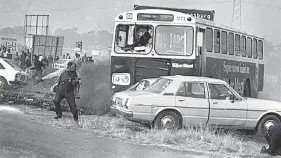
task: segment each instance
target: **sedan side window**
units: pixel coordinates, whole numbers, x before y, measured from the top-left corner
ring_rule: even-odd
[[[211,99],[227,100],[230,100],[231,97],[229,96],[235,96],[228,87],[222,84],[209,84],[210,93],[211,95]],[[236,96],[235,99],[237,100]]]
[[[5,69],[5,68],[0,62],[0,69]]]
[[[203,83],[187,82],[186,83],[182,83],[178,90],[176,94],[178,96],[190,97],[195,98],[205,98],[205,92],[204,85]]]

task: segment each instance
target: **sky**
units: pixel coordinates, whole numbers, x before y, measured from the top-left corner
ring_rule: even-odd
[[[78,32],[83,33],[93,30],[106,30],[113,33],[114,23],[114,19],[116,15],[122,12],[133,10],[133,5],[144,5],[170,7],[194,9],[198,9],[215,10],[215,22],[221,24],[231,26],[234,0],[130,0],[103,0],[99,1],[95,0],[0,0],[0,28],[24,25],[24,14],[46,14],[50,15],[50,20],[49,24],[52,32],[59,28],[63,28],[64,29],[76,27],[78,28]],[[241,5],[241,28],[246,31],[264,36],[264,37],[275,45],[281,45],[281,0],[242,0]],[[235,10],[235,20],[233,24],[234,27],[239,27],[240,7],[236,5]],[[238,4],[240,0],[236,0],[236,4]]]

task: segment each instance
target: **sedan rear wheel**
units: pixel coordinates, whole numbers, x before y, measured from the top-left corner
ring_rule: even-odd
[[[180,120],[178,115],[174,112],[170,110],[168,111],[164,111],[159,114],[156,119],[154,123],[154,127],[157,129],[168,129],[170,130],[175,129],[179,129],[180,127]]]

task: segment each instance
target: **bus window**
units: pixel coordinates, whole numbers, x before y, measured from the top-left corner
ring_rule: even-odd
[[[157,26],[156,29],[155,48],[156,53],[160,54],[161,55],[171,55],[188,56],[192,55],[193,49],[193,39],[194,41],[193,34],[193,29],[192,27],[174,26]]]
[[[144,52],[145,54],[149,53],[152,49],[153,28],[153,26],[149,25],[139,25],[125,24],[120,25],[117,25],[115,39],[115,47],[114,49],[116,53],[132,53],[133,51]]]
[[[258,43],[258,57],[261,61],[263,58],[263,41],[259,40]]]
[[[213,30],[211,28],[207,28],[206,31],[206,46],[207,44],[206,48],[207,46],[207,51],[210,52],[214,51],[213,50]]]
[[[253,39],[253,49],[252,47],[253,51],[253,58],[256,59],[257,59],[257,39]]]
[[[252,58],[252,39],[249,37],[247,37],[246,49],[247,55],[248,58]]]
[[[234,55],[234,34],[233,33],[229,33],[228,36],[228,42],[227,47],[228,45],[228,51],[230,55]]]
[[[227,52],[227,32],[223,31],[222,30],[221,41],[221,52],[224,54],[228,53]]]
[[[240,48],[242,49],[240,49],[242,53],[242,57],[246,57],[246,37],[244,36],[242,36],[241,43],[240,47],[241,46]]]
[[[240,35],[236,34],[235,35],[235,52],[236,56],[240,56]]]
[[[213,31],[215,32],[214,35],[214,49],[215,53],[220,53],[220,30],[215,29],[217,30]]]

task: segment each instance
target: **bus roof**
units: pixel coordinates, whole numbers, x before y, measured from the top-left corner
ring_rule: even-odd
[[[189,16],[193,18],[194,20],[189,21],[189,23],[195,23],[201,25],[207,26],[214,28],[223,29],[227,31],[231,31],[234,33],[238,33],[243,34],[249,36],[255,37],[260,39],[264,39],[261,35],[250,33],[247,31],[246,31],[239,29],[231,27],[221,24],[216,23],[213,21],[208,20],[195,17],[191,15],[190,15],[180,12],[170,10],[158,9],[143,9],[139,10],[134,10],[122,13],[117,15],[115,19],[117,21],[119,21],[118,17],[121,15],[126,16],[126,13],[131,13],[136,14],[141,13],[145,13],[160,14],[158,13],[166,14],[170,14],[182,16],[189,17]]]
[[[228,31],[232,31],[234,33],[238,33],[254,37],[261,39],[264,39],[261,35],[250,33],[247,31],[246,31],[239,29],[228,26],[221,24],[216,23],[213,21],[208,20],[195,17],[193,17],[197,20],[195,20],[197,24],[205,25],[216,28],[223,29]]]

